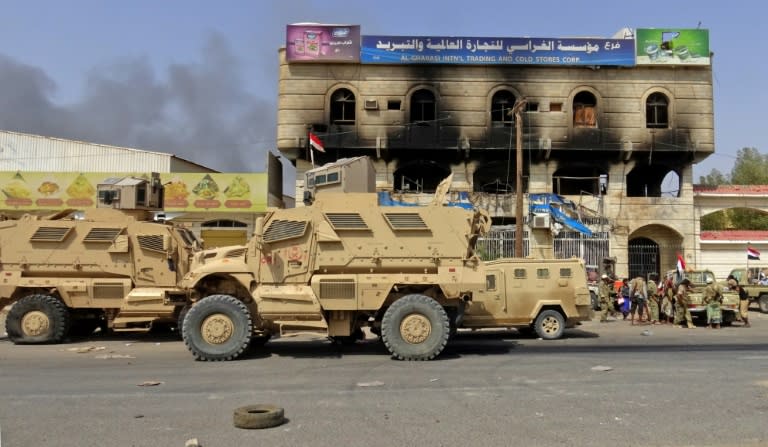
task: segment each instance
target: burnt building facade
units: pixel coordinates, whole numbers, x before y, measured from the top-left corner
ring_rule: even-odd
[[[639,63],[627,65],[379,63],[316,61],[302,63],[287,60],[285,47],[279,51],[278,149],[296,168],[296,198],[303,193],[303,173],[317,165],[347,157],[367,155],[374,161],[377,188],[418,202],[420,196],[430,196],[442,179],[453,173],[452,192],[489,211],[500,231],[524,218],[526,253],[536,256],[580,256],[596,266],[604,256],[616,256],[619,275],[664,271],[675,266],[676,253],[693,253],[700,227],[693,215],[692,166],[715,152],[712,71],[708,53],[706,64],[686,64],[684,53],[674,53],[679,63]],[[559,194],[576,205],[579,220],[592,230],[589,236],[549,222],[536,224],[527,210],[531,194]],[[525,216],[515,216],[517,151],[522,150],[522,182]],[[325,151],[311,154],[307,140],[309,131],[321,138]],[[511,110],[522,101],[520,124]],[[510,255],[504,248],[506,235],[497,256]],[[522,148],[517,145],[517,131],[522,134]],[[625,45],[637,46],[633,39],[624,39]],[[655,57],[649,45],[647,58]]]

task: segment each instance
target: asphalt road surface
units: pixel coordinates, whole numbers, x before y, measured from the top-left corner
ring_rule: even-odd
[[[768,316],[752,311],[752,329],[736,325],[719,330],[674,328],[669,326],[630,326],[628,322],[589,322],[567,332],[562,340],[546,341],[508,331],[485,331],[460,334],[434,362],[403,362],[391,359],[382,343],[374,340],[343,348],[321,338],[299,337],[275,340],[238,361],[219,363],[196,362],[175,335],[124,334],[75,340],[63,345],[17,346],[0,339],[0,446],[184,446],[186,441],[196,437],[202,446],[266,445],[275,446],[735,446],[768,445]],[[286,423],[274,428],[255,430],[236,429],[232,422],[235,407],[269,402],[285,408]]]

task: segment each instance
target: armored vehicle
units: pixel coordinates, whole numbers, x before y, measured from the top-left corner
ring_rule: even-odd
[[[376,193],[314,190],[304,197],[308,206],[290,209],[271,209],[257,223],[254,236],[247,245],[206,250],[196,255],[196,267],[185,276],[180,286],[190,290],[193,303],[183,322],[183,340],[197,360],[231,360],[242,354],[251,343],[263,343],[273,336],[302,332],[321,334],[346,343],[363,337],[365,326],[380,337],[394,357],[407,360],[429,360],[440,354],[451,336],[460,328],[518,328],[535,332],[545,339],[559,338],[565,329],[590,318],[590,298],[582,259],[556,260],[511,259],[482,262],[474,250],[476,239],[490,228],[490,220],[486,212],[442,205],[447,187],[444,181],[430,206],[398,206],[390,200],[381,201],[395,206],[382,206]],[[325,182],[330,176],[342,184],[347,171],[331,165],[325,171],[309,172]]]
[[[147,329],[160,322],[174,323],[187,300],[186,292],[177,286],[178,282],[189,270],[193,255],[200,250],[198,241],[190,230],[169,224],[151,221],[151,210],[161,207],[162,191],[158,176],[150,180],[136,178],[108,179],[98,190],[99,208],[87,210],[82,217],[70,210],[43,217],[26,215],[19,219],[0,222],[0,308],[12,305],[7,315],[6,328],[10,341],[22,344],[61,342],[68,334],[78,335],[89,334],[99,327],[106,329]]]

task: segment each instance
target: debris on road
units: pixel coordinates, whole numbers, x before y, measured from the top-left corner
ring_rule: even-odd
[[[373,381],[371,382],[358,382],[357,385],[359,387],[372,387],[383,386],[384,384],[383,382],[377,381]]]
[[[592,371],[599,371],[604,372],[611,371],[614,369],[613,368],[609,366],[598,365],[591,368]]]
[[[137,358],[134,356],[122,354],[104,354],[102,355],[98,355],[94,357],[97,359],[132,359]]]
[[[69,348],[66,350],[70,352],[81,353],[86,353],[90,352],[95,351],[105,350],[106,348],[102,346],[98,347],[94,346],[87,346],[83,347],[79,347]]]
[[[165,382],[159,381],[146,381],[136,385],[139,386],[146,387],[151,386],[157,386],[162,384]]]

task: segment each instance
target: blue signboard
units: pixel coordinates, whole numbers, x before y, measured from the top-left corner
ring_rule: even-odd
[[[486,65],[491,64],[508,65],[548,65],[575,66],[592,65],[635,66],[635,44],[633,39],[569,38],[500,38],[452,37],[430,36],[426,37],[390,36],[362,36],[361,63],[402,64],[473,64]]]

